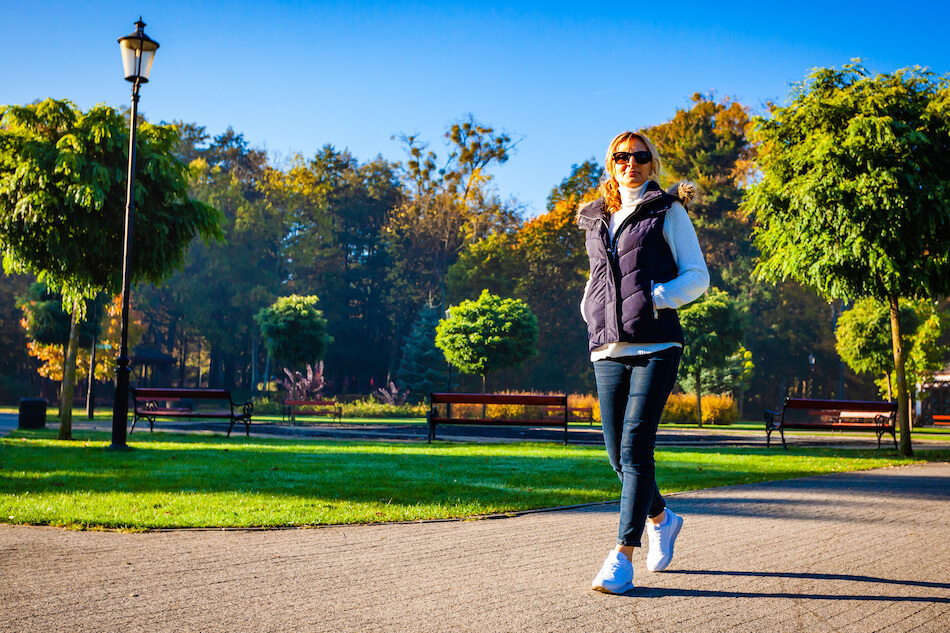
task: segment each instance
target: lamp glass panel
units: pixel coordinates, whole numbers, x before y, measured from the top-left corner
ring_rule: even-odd
[[[158,45],[154,41],[135,38],[123,38],[120,42],[120,47],[126,79],[132,79],[137,76],[147,81]]]
[[[125,75],[127,79],[136,77],[138,73],[138,49],[133,44],[135,40],[124,40],[120,42],[120,47]]]

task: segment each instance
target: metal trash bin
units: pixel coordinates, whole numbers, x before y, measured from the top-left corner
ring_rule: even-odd
[[[40,398],[24,398],[19,401],[19,410],[18,429],[41,429],[45,428],[47,405],[47,400]]]

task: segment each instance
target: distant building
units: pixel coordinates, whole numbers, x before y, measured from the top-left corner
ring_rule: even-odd
[[[933,380],[925,384],[919,385],[916,416],[917,424],[927,426],[934,425],[934,415],[943,416],[950,416],[950,365],[944,369],[934,373]]]

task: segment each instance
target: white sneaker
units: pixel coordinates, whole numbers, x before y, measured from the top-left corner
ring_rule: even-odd
[[[632,565],[625,555],[615,550],[609,553],[600,571],[593,580],[592,586],[593,590],[611,594],[621,594],[633,589],[633,570]]]
[[[646,563],[647,570],[653,572],[663,571],[667,568],[672,559],[675,541],[683,524],[683,519],[667,508],[663,524],[655,525],[648,520],[646,527],[649,542],[649,551]]]

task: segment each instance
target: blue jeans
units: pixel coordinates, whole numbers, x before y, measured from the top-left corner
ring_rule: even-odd
[[[609,461],[622,482],[618,544],[639,547],[647,516],[654,517],[663,512],[665,503],[658,491],[655,479],[654,451],[658,424],[666,402],[674,386],[682,350],[677,346],[653,354],[595,361],[594,368],[601,413],[604,439]]]

